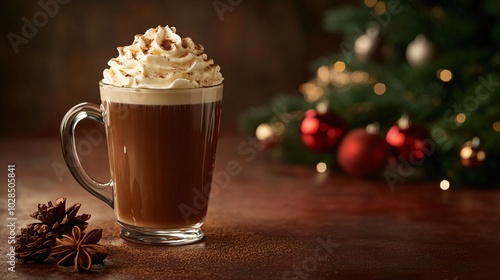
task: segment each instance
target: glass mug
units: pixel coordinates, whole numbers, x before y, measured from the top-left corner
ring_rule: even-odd
[[[223,85],[190,89],[150,89],[118,87],[100,82],[100,95],[102,104],[82,103],[69,110],[63,119],[61,125],[61,141],[64,159],[73,176],[83,188],[112,207],[118,222],[122,226],[121,237],[132,242],[151,244],[187,244],[203,239],[203,233],[201,228],[206,216],[215,158],[221,112]],[[104,125],[106,130],[111,179],[108,183],[95,182],[83,169],[77,154],[74,134],[78,122],[86,118],[94,120]],[[111,190],[112,196],[105,194],[102,190]]]

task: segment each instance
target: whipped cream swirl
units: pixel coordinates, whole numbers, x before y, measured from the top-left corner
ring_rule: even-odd
[[[215,86],[221,84],[223,79],[219,66],[205,54],[203,46],[194,43],[190,37],[181,38],[176,32],[175,27],[159,26],[148,30],[143,34],[136,35],[132,45],[118,48],[119,56],[108,61],[109,68],[103,71],[104,83],[122,87],[141,88],[194,88]]]

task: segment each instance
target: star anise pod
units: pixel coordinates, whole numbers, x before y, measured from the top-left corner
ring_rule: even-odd
[[[32,223],[34,224],[29,224],[27,228],[21,228],[21,234],[16,236],[16,257],[22,260],[23,263],[27,263],[34,262],[38,263],[42,262],[49,256],[50,252],[50,248],[56,243],[55,240],[56,234],[50,230],[49,226],[39,223]]]
[[[107,250],[101,245],[97,244],[102,235],[102,229],[95,229],[85,233],[78,227],[74,226],[70,235],[63,234],[62,238],[56,238],[57,246],[53,247],[50,256],[59,260],[57,265],[69,266],[73,265],[76,271],[90,271],[92,264],[102,264],[107,255]]]
[[[50,227],[52,231],[57,233],[57,237],[61,237],[64,233],[69,235],[74,226],[78,226],[84,231],[88,224],[86,221],[90,219],[90,214],[84,214],[76,216],[82,204],[79,203],[75,204],[66,210],[66,198],[60,197],[55,201],[55,205],[50,201],[46,204],[38,204],[38,210],[30,215],[31,217],[41,221],[44,224]]]

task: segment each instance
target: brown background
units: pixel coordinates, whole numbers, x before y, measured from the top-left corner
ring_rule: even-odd
[[[208,55],[221,65],[225,81],[224,111],[222,125],[222,132],[234,132],[236,118],[247,108],[265,103],[274,95],[284,92],[296,95],[298,85],[312,76],[308,68],[310,61],[337,50],[341,37],[323,32],[321,27],[322,15],[326,9],[354,1],[306,0],[243,1],[231,11],[224,12],[224,21],[220,20],[211,0],[169,1],[83,1],[73,0],[66,4],[60,4],[58,13],[49,19],[47,24],[39,28],[35,36],[26,44],[19,45],[19,53],[15,53],[7,37],[9,31],[21,35],[23,16],[32,21],[34,14],[41,10],[38,1],[2,1],[0,11],[2,40],[1,49],[2,64],[0,75],[2,82],[0,101],[0,137],[11,136],[57,136],[59,124],[64,114],[71,106],[84,101],[99,102],[98,83],[109,59],[117,56],[116,47],[131,44],[133,36],[159,24],[175,26],[181,36],[189,36],[204,46]],[[57,0],[41,0],[47,2],[52,2]]]

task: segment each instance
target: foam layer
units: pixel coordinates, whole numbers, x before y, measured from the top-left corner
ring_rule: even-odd
[[[131,45],[117,48],[119,56],[108,61],[109,68],[103,71],[103,81],[108,84],[125,87],[138,88],[194,88],[215,86],[222,83],[223,79],[218,65],[204,53],[204,48],[199,44],[194,43],[190,37],[181,38],[176,32],[175,27],[159,26],[148,30],[143,34],[138,34]]]
[[[102,103],[108,102],[143,105],[173,105],[196,104],[215,102],[222,99],[223,89],[223,84],[213,87],[195,88],[191,89],[187,88],[175,89],[146,89],[118,87],[116,86],[105,84],[101,82],[100,85],[100,94]]]

